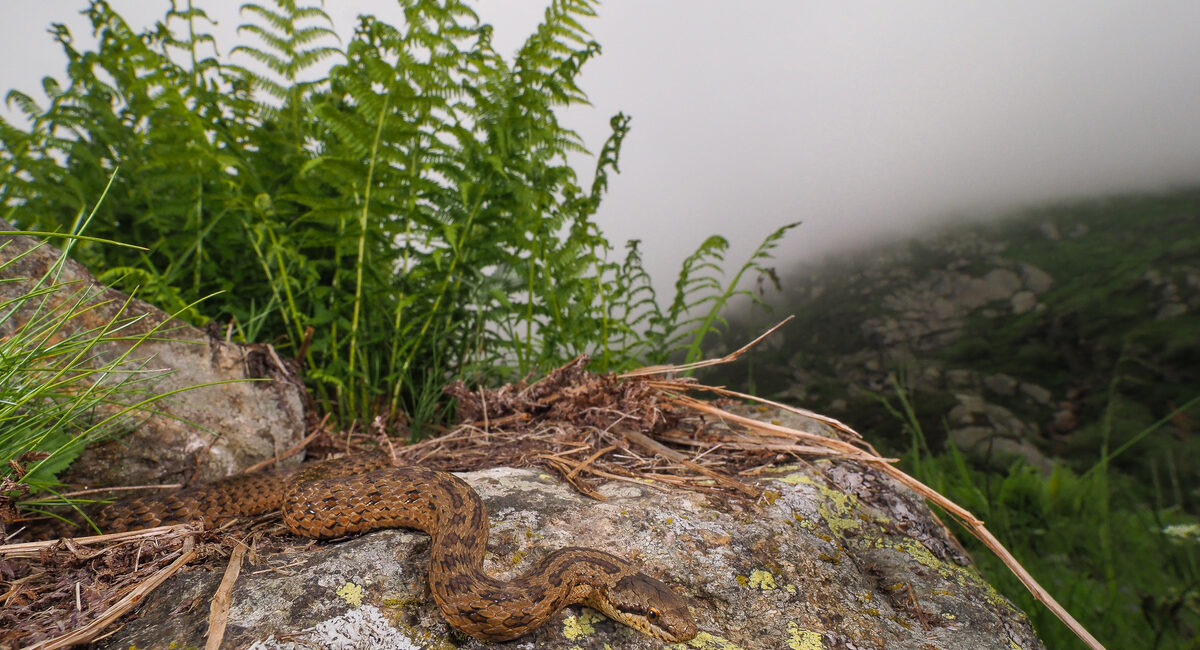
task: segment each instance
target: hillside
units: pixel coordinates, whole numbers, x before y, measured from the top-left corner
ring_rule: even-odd
[[[723,346],[730,346],[788,313],[797,319],[745,363],[721,369],[708,378],[840,417],[894,454],[908,449],[911,442],[898,422],[873,395],[895,395],[897,384],[910,392],[932,450],[944,450],[947,437],[993,467],[1006,466],[1014,454],[1043,469],[1056,457],[1082,472],[1098,462],[1104,447],[1117,453],[1114,467],[1134,477],[1150,493],[1168,494],[1192,513],[1200,508],[1200,463],[1194,419],[1200,412],[1194,401],[1200,394],[1200,188],[1166,194],[1113,197],[1038,208],[992,221],[963,223],[907,240],[842,254],[790,272],[772,313],[737,320]]]

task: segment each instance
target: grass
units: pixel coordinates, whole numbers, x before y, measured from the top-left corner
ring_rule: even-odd
[[[24,251],[15,252],[16,240],[11,238],[0,243],[0,283],[26,283],[19,293],[0,304],[0,393],[0,508],[42,491],[57,495],[58,476],[88,445],[122,433],[153,412],[154,402],[189,388],[159,393],[154,387],[167,371],[147,368],[145,358],[138,356],[139,345],[156,337],[169,318],[150,328],[138,325],[148,314],[127,315],[131,295],[109,317],[97,323],[93,311],[106,306],[99,296],[105,287],[63,281],[63,272],[74,242],[88,241],[101,245],[127,246],[121,243],[79,235],[95,214],[94,210],[87,219],[74,223],[73,234],[7,231],[4,236],[39,235],[63,240],[62,252],[38,278],[21,277],[15,267],[39,248],[50,246],[44,241]],[[62,498],[41,501],[42,505],[79,507],[84,501]]]
[[[1129,476],[1109,470],[1112,453],[1101,453],[1102,460],[1081,474],[1060,463],[1047,475],[1019,462],[1000,473],[977,470],[952,444],[944,454],[931,453],[911,396],[901,382],[893,382],[894,396],[876,396],[911,437],[911,450],[902,457],[902,466],[918,479],[974,513],[1067,610],[1109,648],[1193,649],[1200,647],[1200,519],[1184,511],[1167,490],[1157,490],[1152,502],[1142,501]],[[1085,648],[1082,642],[1024,588],[1011,572],[976,539],[960,535],[985,578],[1026,612],[1048,648]],[[1133,441],[1151,433],[1148,429],[1128,434]]]

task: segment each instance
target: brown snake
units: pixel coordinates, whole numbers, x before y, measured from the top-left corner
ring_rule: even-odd
[[[566,605],[583,603],[600,611],[611,618],[667,642],[687,641],[697,633],[685,602],[663,583],[644,574],[628,562],[605,552],[583,548],[564,548],[550,554],[521,576],[506,582],[488,576],[482,569],[488,534],[486,506],[468,484],[451,474],[418,467],[393,467],[385,454],[353,456],[306,465],[298,472],[271,472],[237,476],[170,494],[119,500],[101,510],[97,522],[106,533],[202,519],[209,525],[281,509],[285,525],[295,534],[325,540],[382,528],[402,527],[422,530],[432,536],[428,581],[433,597],[446,620],[461,631],[484,640],[511,640],[533,631]]]

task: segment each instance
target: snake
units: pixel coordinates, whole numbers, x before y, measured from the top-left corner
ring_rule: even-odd
[[[686,601],[663,582],[644,573],[630,562],[597,549],[568,547],[550,553],[517,578],[506,581],[489,576],[483,569],[489,528],[486,508],[478,494],[463,480],[449,473],[418,466],[394,466],[386,453],[353,455],[304,465],[301,470],[246,473],[163,495],[119,499],[102,509],[94,521],[107,533],[201,520],[211,527],[233,520],[281,510],[284,524],[293,534],[325,541],[385,528],[419,529],[432,537],[427,584],[445,621],[464,633],[488,641],[507,641],[531,633],[569,604],[585,604],[608,617],[665,642],[685,642],[698,634]]]

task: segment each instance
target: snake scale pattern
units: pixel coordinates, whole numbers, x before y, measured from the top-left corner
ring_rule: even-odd
[[[385,454],[351,456],[307,465],[297,472],[268,472],[237,476],[170,494],[119,500],[102,509],[96,521],[107,533],[203,519],[211,527],[232,519],[281,510],[286,526],[295,534],[320,539],[331,539],[383,528],[413,528],[432,536],[428,581],[433,597],[446,620],[461,631],[484,640],[499,641],[521,637],[542,625],[566,605],[583,603],[620,622],[667,642],[681,642],[693,638],[697,631],[685,601],[663,583],[616,556],[593,549],[565,548],[551,553],[518,578],[506,582],[488,576],[482,569],[488,534],[487,510],[478,495],[462,480],[450,474],[416,466],[394,467]]]

